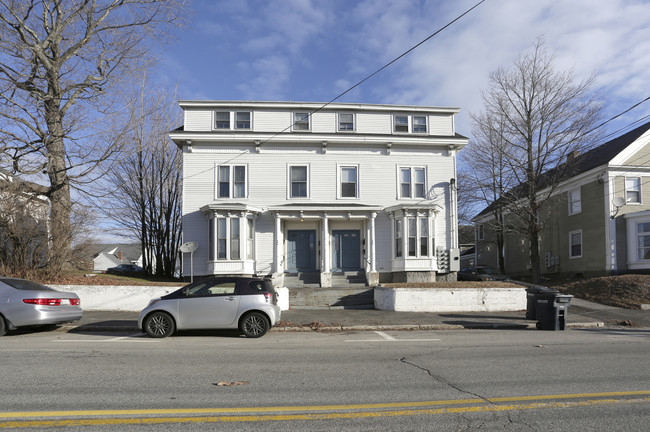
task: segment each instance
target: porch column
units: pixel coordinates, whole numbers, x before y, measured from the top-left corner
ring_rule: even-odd
[[[330,271],[330,257],[329,238],[329,234],[328,219],[327,212],[324,212],[322,220],[322,239],[321,239],[323,259],[322,258],[323,266],[320,272],[329,273]]]
[[[281,221],[279,212],[274,213],[275,221],[275,235],[274,250],[275,264],[274,273],[279,274],[283,272],[282,265],[282,259],[280,239],[281,231]]]
[[[372,212],[370,222],[370,258],[371,264],[370,269],[371,273],[376,271],[376,247],[375,243],[376,235],[375,221],[377,214],[376,212]]]
[[[329,244],[329,230],[328,217],[327,212],[324,212],[322,219],[322,231],[321,240],[322,266],[320,276],[320,287],[330,287],[331,285],[330,251]]]

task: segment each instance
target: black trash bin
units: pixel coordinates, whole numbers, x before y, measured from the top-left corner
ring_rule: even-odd
[[[544,330],[565,330],[568,313],[568,308],[573,297],[572,295],[564,295],[557,292],[541,292],[536,294],[535,299],[536,314],[538,321],[536,325],[537,329]]]
[[[536,295],[540,293],[558,293],[557,290],[542,286],[538,286],[534,285],[526,288],[527,296],[527,303],[526,318],[532,320],[537,320],[536,305]]]

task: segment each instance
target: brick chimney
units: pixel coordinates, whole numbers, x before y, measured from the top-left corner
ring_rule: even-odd
[[[122,251],[118,251],[118,258],[121,262],[123,259],[123,255]]]
[[[579,156],[581,151],[575,150],[568,153],[566,158],[567,162],[569,162],[573,160]]]

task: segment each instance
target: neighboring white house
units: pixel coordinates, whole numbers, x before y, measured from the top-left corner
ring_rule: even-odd
[[[336,103],[180,101],[184,114],[184,126],[170,133],[171,138],[183,151],[183,242],[196,241],[199,247],[192,255],[184,253],[183,274],[188,277],[192,258],[194,275],[269,275],[281,286],[287,273],[311,273],[319,275],[320,286],[331,286],[333,272],[359,272],[370,286],[385,281],[429,281],[455,277],[458,263],[456,196],[456,160],[458,151],[468,140],[455,132],[454,115],[460,111],[456,108]]]
[[[109,268],[118,266],[120,264],[134,264],[142,267],[142,259],[141,246],[138,244],[102,244],[90,246],[93,263],[93,270],[96,272],[104,272]]]

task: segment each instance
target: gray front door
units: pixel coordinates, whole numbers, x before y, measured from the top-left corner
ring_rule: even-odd
[[[333,265],[333,271],[346,271],[353,270],[355,271],[360,269],[360,230],[335,230],[332,232],[333,240],[333,245],[332,249],[333,257],[332,261]]]
[[[287,272],[307,272],[316,270],[316,230],[289,230],[287,234]]]

